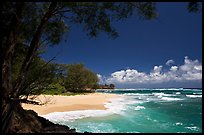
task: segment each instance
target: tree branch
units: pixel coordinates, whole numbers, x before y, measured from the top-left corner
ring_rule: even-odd
[[[52,61],[57,57],[57,54],[58,56],[60,52],[58,52],[54,57],[44,64],[43,63],[41,70],[37,73],[39,74],[34,77],[36,78],[34,78],[23,87],[21,92],[26,91],[27,94],[28,92],[28,96],[32,90],[37,87],[40,87],[38,86],[34,85],[36,86],[30,87],[32,83],[34,83],[39,79],[40,75],[43,71],[44,68]],[[39,82],[39,84],[36,85],[41,85],[43,83],[41,82]]]
[[[54,11],[57,5],[57,2],[52,2],[50,5],[48,10],[43,17],[34,35],[32,40],[31,41],[29,49],[26,57],[22,65],[19,76],[16,83],[14,90],[14,97],[17,98],[19,97],[19,94],[21,90],[22,85],[25,80],[26,74],[27,73],[32,60],[37,50],[38,47],[39,49],[39,41],[41,36],[43,32],[43,30],[45,25],[52,16],[53,15],[53,11]]]

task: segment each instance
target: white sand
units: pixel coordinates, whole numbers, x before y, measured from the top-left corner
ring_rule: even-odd
[[[97,93],[90,93],[92,94],[83,95],[67,96],[63,96],[53,95],[55,96],[49,95],[40,95],[34,100],[39,101],[42,103],[47,103],[44,105],[38,105],[28,104],[22,103],[22,107],[25,109],[29,109],[33,110],[40,115],[49,114],[47,113],[56,112],[62,112],[66,111],[83,110],[104,110],[106,109],[104,105],[104,103],[108,102],[109,97],[110,98],[113,98],[117,96],[116,94]]]

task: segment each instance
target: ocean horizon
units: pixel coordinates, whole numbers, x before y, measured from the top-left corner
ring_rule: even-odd
[[[105,110],[90,110],[62,112],[55,112],[41,116],[46,118],[55,123],[69,126],[71,128],[75,128],[77,132],[107,133],[202,133],[202,88],[190,88],[156,88],[152,89],[148,88],[141,88],[133,89],[127,88],[129,89],[121,89],[107,90],[99,89],[95,92],[104,93],[109,93],[119,95],[115,98],[111,98],[104,106],[109,109]]]

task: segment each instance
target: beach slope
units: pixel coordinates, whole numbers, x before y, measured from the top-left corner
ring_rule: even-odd
[[[25,109],[29,110],[30,109],[35,111],[39,115],[43,115],[54,112],[63,112],[67,111],[84,110],[103,110],[108,109],[103,105],[111,98],[113,98],[117,96],[116,94],[98,93],[89,93],[91,94],[81,95],[70,96],[48,95],[39,95],[35,100],[45,105],[38,105],[28,104],[22,103],[22,107]]]

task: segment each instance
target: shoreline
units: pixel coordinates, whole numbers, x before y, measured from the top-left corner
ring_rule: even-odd
[[[97,93],[92,93],[84,95],[65,96],[55,95],[39,95],[35,100],[35,101],[39,101],[41,103],[46,103],[43,105],[39,105],[29,104],[23,103],[21,104],[23,108],[29,110],[33,110],[39,115],[44,115],[55,112],[65,112],[69,111],[88,110],[104,110],[108,109],[103,105],[108,102],[108,100],[112,98],[115,98],[119,95],[115,94],[103,93],[99,93],[95,92]]]

